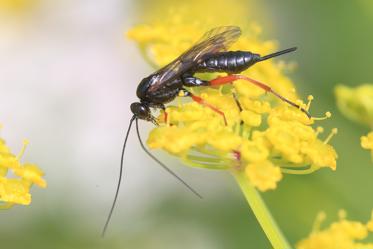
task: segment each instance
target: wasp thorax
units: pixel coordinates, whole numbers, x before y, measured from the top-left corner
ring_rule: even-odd
[[[130,108],[134,115],[138,118],[146,120],[150,120],[151,118],[150,110],[147,104],[143,103],[135,102],[131,104]]]

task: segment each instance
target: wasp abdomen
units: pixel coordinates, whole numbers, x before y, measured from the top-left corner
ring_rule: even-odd
[[[249,52],[243,51],[230,51],[226,52],[221,52],[214,54],[208,56],[204,61],[197,65],[196,72],[216,72],[239,73],[245,70],[260,60],[260,55]]]

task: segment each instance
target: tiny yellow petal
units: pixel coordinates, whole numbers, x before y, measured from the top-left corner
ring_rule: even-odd
[[[35,164],[31,164],[27,163],[23,165],[21,164],[20,160],[25,149],[25,147],[28,142],[27,140],[24,141],[24,145],[17,157],[13,154],[12,154],[10,150],[6,145],[4,140],[0,139],[0,205],[0,209],[6,209],[11,207],[17,204],[25,205],[29,205],[31,201],[31,195],[29,191],[32,184],[36,184],[40,187],[46,187],[47,183],[42,177],[43,173]],[[18,177],[16,178],[9,178],[11,177]]]
[[[264,90],[258,87],[243,80],[238,80],[234,82],[234,86],[238,94],[239,94],[248,98],[253,97],[259,97],[259,96],[264,94],[265,92]]]
[[[25,180],[37,185],[40,187],[45,188],[47,185],[46,181],[41,177],[45,174],[35,165],[26,163],[28,164],[25,164],[21,167],[18,168],[14,171],[16,175],[21,177]]]
[[[16,169],[20,167],[20,163],[18,159],[13,155],[9,154],[3,155],[0,154],[0,165],[9,169]]]
[[[29,192],[29,190],[30,184],[20,179],[7,179],[3,177],[0,177],[0,200],[6,202],[15,203],[25,205],[29,205],[31,201],[31,196]]]
[[[252,111],[259,114],[268,113],[271,109],[271,107],[269,103],[265,101],[262,101],[254,100],[244,97],[243,97],[239,99],[243,109],[246,110]]]
[[[324,167],[328,167],[333,170],[336,170],[336,164],[337,154],[333,147],[318,140],[317,140],[312,143],[308,144],[308,146],[304,148],[303,149],[302,151],[306,154],[310,161],[312,165],[318,168]]]
[[[240,114],[240,116],[242,120],[246,125],[254,127],[260,126],[262,119],[261,120],[261,115],[255,113],[251,111],[245,110],[243,110]]]
[[[247,166],[245,170],[246,175],[251,183],[259,189],[259,190],[264,191],[275,189],[277,185],[277,182],[281,180],[282,176],[280,168],[274,165],[270,162],[270,161],[266,160],[264,161],[252,163],[248,165]]]
[[[269,151],[268,149],[263,142],[259,142],[259,140],[254,141],[250,141],[246,140],[247,141],[244,141],[241,148],[241,152],[242,158],[250,162],[254,162],[261,161],[265,160],[268,156],[269,155]]]
[[[211,145],[215,148],[221,151],[227,152],[231,152],[232,151],[237,150],[242,142],[242,138],[230,132],[224,131],[220,131],[222,132],[214,133],[210,133],[210,135],[207,140],[207,143]]]
[[[159,127],[153,130],[150,134],[147,142],[150,148],[154,149],[157,148],[162,148],[171,153],[177,155],[183,155],[187,151],[193,146],[200,144],[206,140],[206,135],[203,134],[203,132],[199,133],[190,132],[189,128],[179,128],[175,126],[169,127]]]
[[[3,139],[0,139],[0,154],[9,154],[10,152],[10,151],[5,142]]]
[[[368,136],[362,136],[361,139],[361,145],[364,149],[373,150],[373,132],[371,132],[366,135]]]

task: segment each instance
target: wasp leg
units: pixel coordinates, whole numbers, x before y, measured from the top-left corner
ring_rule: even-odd
[[[182,89],[183,95],[183,96],[188,97],[186,96],[190,97],[196,102],[200,104],[209,108],[223,117],[225,125],[227,126],[227,122],[226,117],[223,111],[220,110],[216,107],[206,102],[205,100],[198,96],[194,95],[190,92],[185,89]]]
[[[233,92],[232,95],[240,112],[242,112],[242,110],[243,110],[241,105],[237,97],[236,93]]]
[[[238,108],[240,112],[240,114],[243,110],[241,105],[237,97],[236,93],[233,92],[232,95]],[[242,119],[241,118],[240,125],[243,125],[244,123]]]
[[[269,86],[263,83],[256,80],[243,75],[231,74],[233,75],[222,76],[224,77],[219,77],[210,81],[209,80],[209,85],[212,86],[216,86],[231,83],[234,81],[239,80],[245,80],[261,88],[267,92],[269,92],[276,96],[276,97],[289,104],[299,109],[303,112],[310,118],[311,118],[311,116],[308,112],[308,111],[301,107],[297,104],[289,100],[275,91]]]
[[[164,121],[166,125],[168,121],[168,113],[164,108]]]
[[[166,125],[168,121],[168,111],[167,113],[166,108],[162,103],[162,106],[160,108],[163,110],[164,114],[164,121]]]
[[[182,77],[183,85],[187,87],[205,86],[209,86],[209,81],[206,81],[195,77],[190,74],[184,74]]]
[[[166,108],[164,104],[160,103],[159,104],[157,103],[152,103],[151,102],[150,107],[154,108],[158,108],[163,110],[164,112],[164,122],[167,123],[168,117],[168,113],[166,112]]]
[[[164,121],[166,125],[168,121],[168,111],[167,113],[166,108],[162,103],[162,106],[160,108],[163,110],[164,114]]]

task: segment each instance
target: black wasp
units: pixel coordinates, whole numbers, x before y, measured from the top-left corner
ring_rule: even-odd
[[[133,113],[127,132],[122,152],[119,181],[118,183],[114,201],[104,228],[103,233],[104,234],[112,214],[118,195],[122,174],[123,156],[130,129],[134,120],[136,121],[136,129],[140,144],[144,151],[170,173],[180,180],[183,184],[200,197],[198,193],[149,152],[145,147],[140,137],[138,125],[138,119],[150,121],[157,125],[156,119],[151,113],[150,108],[165,109],[165,104],[175,99],[182,91],[182,96],[189,96],[195,101],[210,108],[222,116],[226,125],[225,116],[223,112],[205,102],[202,98],[194,95],[186,89],[186,87],[205,86],[215,86],[230,83],[238,79],[242,79],[254,84],[268,92],[270,92],[279,98],[293,106],[299,108],[309,116],[308,112],[289,100],[275,92],[268,86],[258,81],[243,75],[238,74],[247,69],[256,63],[291,52],[295,51],[296,47],[280,51],[264,56],[246,51],[227,51],[230,46],[241,36],[241,28],[234,26],[221,26],[213,29],[204,34],[202,38],[193,46],[167,65],[142,80],[138,86],[137,91],[137,95],[140,101],[131,104],[130,108]],[[224,72],[229,75],[208,81],[195,77],[194,74],[203,72]]]

